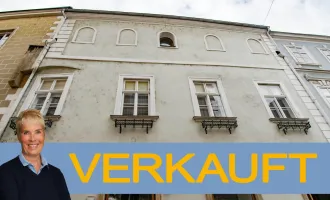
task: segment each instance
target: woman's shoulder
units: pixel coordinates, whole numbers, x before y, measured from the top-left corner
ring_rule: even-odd
[[[6,173],[7,175],[7,173],[12,171],[17,167],[19,167],[19,160],[18,156],[4,163],[0,166],[0,172],[1,174]]]

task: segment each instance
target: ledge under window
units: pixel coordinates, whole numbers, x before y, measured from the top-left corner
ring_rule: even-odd
[[[270,118],[269,120],[274,123],[277,124],[278,129],[283,130],[284,134],[287,134],[288,129],[297,130],[303,130],[307,136],[308,131],[311,127],[310,123],[309,122],[309,118]]]
[[[153,123],[158,120],[159,116],[140,116],[142,115],[137,116],[133,116],[117,115],[110,115],[110,117],[115,123],[115,127],[119,127],[119,133],[123,132],[122,131],[122,128],[125,128],[129,126],[135,128],[139,127],[142,128],[146,128],[146,132],[148,135],[150,129],[153,127]]]
[[[205,131],[205,134],[209,133],[206,131],[215,127],[219,128],[224,128],[228,129],[229,133],[231,134],[232,129],[234,129],[237,127],[238,127],[237,121],[237,117],[208,117],[194,116],[193,118],[195,122],[200,122]]]
[[[53,115],[49,116],[44,116],[45,126],[51,128],[54,121],[59,121],[61,117],[60,115]],[[12,117],[9,124],[9,127],[15,131],[15,135],[17,134],[16,127],[16,123],[17,117]]]

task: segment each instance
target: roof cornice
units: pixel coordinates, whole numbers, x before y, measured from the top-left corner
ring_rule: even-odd
[[[233,22],[217,20],[189,17],[182,16],[168,15],[159,14],[139,13],[129,12],[111,11],[99,10],[79,9],[65,9],[65,12],[81,13],[100,14],[118,15],[131,16],[142,17],[159,18],[168,19],[187,20],[191,21],[204,22],[211,23],[228,25],[246,27],[252,28],[263,29],[267,30],[270,28],[268,26],[249,24],[245,23]]]
[[[26,18],[33,17],[52,16],[56,16],[60,14],[62,10],[66,9],[70,9],[72,7],[57,7],[53,8],[48,8],[36,9],[24,10],[20,10],[10,11],[0,12],[0,20],[9,19]]]
[[[326,42],[330,42],[330,36],[324,35],[305,34],[297,33],[283,32],[275,31],[270,31],[270,35],[275,38],[282,39],[302,40],[310,41],[314,41],[321,42],[319,41]]]

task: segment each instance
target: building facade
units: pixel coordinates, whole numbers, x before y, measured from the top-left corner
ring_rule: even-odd
[[[36,73],[31,77],[31,82],[17,104],[11,119],[17,116],[23,109],[34,108],[41,110],[47,120],[47,140],[53,142],[216,142],[327,142],[325,128],[326,124],[321,112],[301,85],[294,72],[277,51],[277,47],[270,36],[268,27],[191,18],[145,14],[69,9],[64,11],[65,20],[56,33],[56,41],[49,45],[41,64],[35,67]],[[178,199],[207,200],[237,199],[242,200],[309,200],[308,195],[292,194],[273,195],[269,194],[234,195],[208,194],[204,195],[170,194],[131,195],[99,194],[89,195],[72,195],[73,200],[84,199],[90,200],[127,199],[174,200]],[[15,129],[10,120],[3,133],[2,142],[16,142]]]
[[[291,33],[275,32],[271,32],[271,34],[277,44],[279,51],[285,56],[285,60],[293,67],[306,88],[312,97],[312,101],[317,105],[322,112],[322,115],[326,117],[323,120],[319,119],[318,121],[325,124],[329,123],[330,115],[330,40],[330,36],[311,35]],[[321,128],[325,134],[326,138],[330,139],[330,130],[328,126],[325,126]]]
[[[25,84],[34,67],[35,61],[39,59],[40,54],[42,51],[46,40],[50,39],[54,36],[54,32],[58,26],[65,19],[62,16],[62,10],[69,7],[65,7],[61,8],[40,9],[19,11],[3,12],[0,13],[0,131],[3,132],[8,122],[11,117],[16,106],[15,101],[20,95]]]

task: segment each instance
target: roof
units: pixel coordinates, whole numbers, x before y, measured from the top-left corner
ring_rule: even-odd
[[[6,14],[21,12],[42,11],[52,10],[61,9],[72,9],[72,7],[68,6],[64,6],[66,7],[58,7],[44,8],[34,9],[20,10],[4,11],[0,12],[0,16],[2,14]]]
[[[181,16],[169,15],[158,14],[140,13],[131,12],[111,11],[99,10],[79,9],[75,9],[69,8],[64,10],[66,12],[87,13],[102,14],[123,15],[130,16],[145,17],[160,18],[175,19],[182,20],[197,21],[202,22],[213,23],[229,25],[240,26],[254,28],[264,29],[268,30],[270,28],[267,26],[250,24],[246,23],[233,22],[217,20],[198,18]]]

